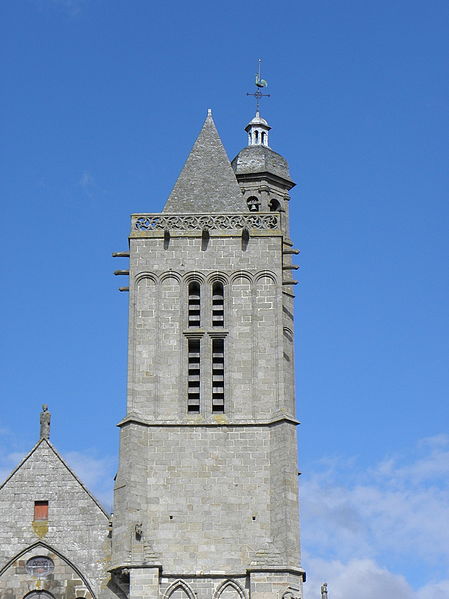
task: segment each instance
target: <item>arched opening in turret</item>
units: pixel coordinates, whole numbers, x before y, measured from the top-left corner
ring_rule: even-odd
[[[267,135],[266,132],[263,131],[261,134],[261,143],[264,145],[266,145],[266,139]]]
[[[254,196],[250,196],[247,200],[247,204],[249,211],[254,212],[259,211],[260,206],[260,202],[258,198]]]
[[[280,202],[277,200],[273,198],[268,203],[270,211],[273,212],[279,211],[281,208]]]
[[[254,133],[255,143],[258,144],[259,142],[259,131],[257,130],[256,129]]]

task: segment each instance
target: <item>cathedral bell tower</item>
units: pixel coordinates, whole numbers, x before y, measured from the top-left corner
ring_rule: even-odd
[[[293,366],[293,253],[288,226],[288,192],[293,186],[286,160],[268,146],[269,125],[258,113],[246,128],[250,142],[230,164],[210,112],[161,214],[133,214],[130,235],[129,298],[129,358],[127,414],[121,422],[120,461],[115,490],[111,572],[125,595],[132,599],[268,599],[301,599],[304,572],[300,567],[297,479],[297,456]]]

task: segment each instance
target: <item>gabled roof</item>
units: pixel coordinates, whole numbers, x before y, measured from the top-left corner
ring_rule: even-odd
[[[100,510],[102,511],[106,518],[110,519],[110,516],[100,503],[80,480],[77,476],[50,442],[47,438],[41,438],[37,444],[32,449],[22,460],[0,486],[0,491],[14,476],[33,455],[39,451],[39,449],[46,445],[49,448],[56,458],[70,474],[75,480],[90,497]]]
[[[172,213],[233,212],[246,211],[243,196],[216,128],[211,113],[209,109],[205,122],[169,197],[163,211]]]

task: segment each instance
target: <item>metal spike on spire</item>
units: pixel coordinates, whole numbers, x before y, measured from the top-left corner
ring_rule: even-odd
[[[267,81],[261,78],[261,64],[262,60],[260,57],[258,60],[258,71],[256,74],[255,81],[256,89],[255,93],[247,93],[246,96],[254,96],[256,99],[256,113],[259,113],[260,109],[260,102],[263,97],[270,97],[270,94],[263,94],[260,90],[268,86]]]

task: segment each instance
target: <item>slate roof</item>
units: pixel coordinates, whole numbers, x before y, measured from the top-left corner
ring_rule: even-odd
[[[252,174],[259,173],[270,173],[279,177],[289,182],[293,182],[290,175],[288,164],[285,158],[270,148],[262,145],[250,145],[240,151],[238,155],[232,160],[232,167],[236,175]]]
[[[216,128],[210,110],[208,115],[164,208],[163,212],[184,213],[215,213],[247,211],[240,188]]]

